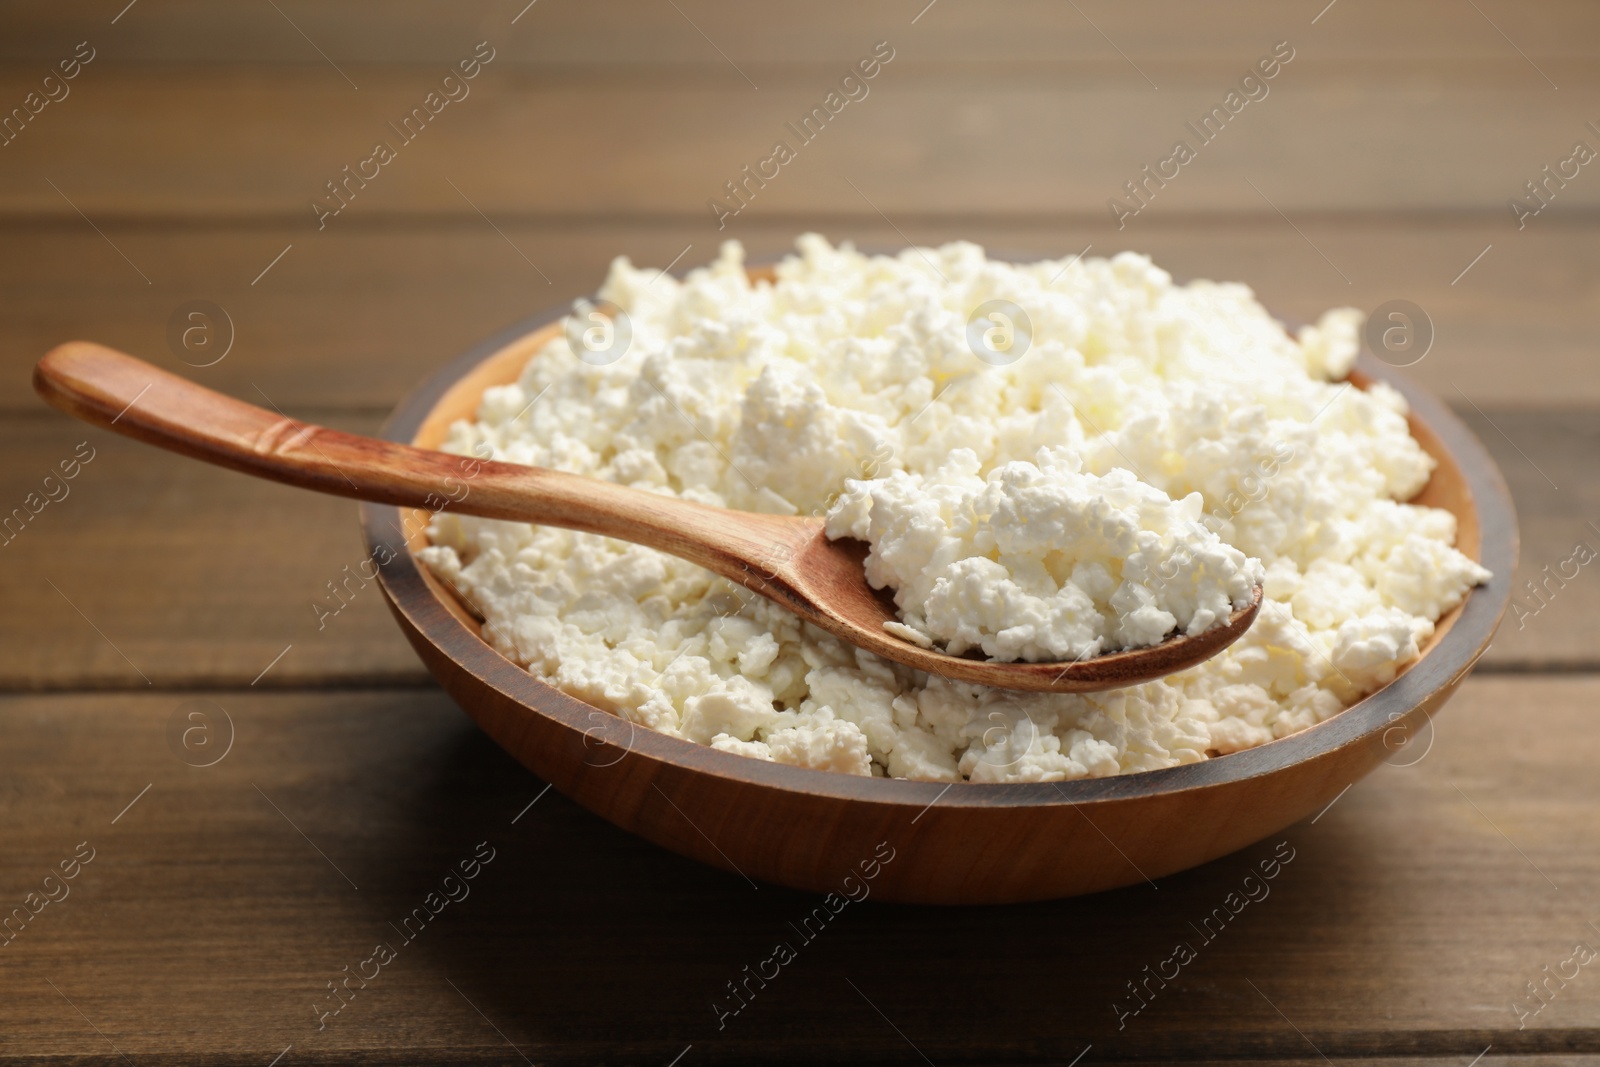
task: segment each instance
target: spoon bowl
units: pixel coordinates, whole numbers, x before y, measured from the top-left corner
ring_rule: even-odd
[[[87,342],[71,342],[49,352],[35,368],[35,387],[46,400],[81,419],[187,455],[267,479],[361,500],[569,528],[638,543],[687,559],[738,583],[855,646],[916,669],[984,686],[1028,691],[1087,692],[1133,685],[1195,666],[1242,636],[1259,611],[1263,592],[1258,585],[1251,603],[1201,635],[1172,637],[1158,645],[1064,663],[1010,663],[951,655],[895,637],[883,624],[897,620],[891,603],[868,586],[864,571],[865,544],[828,539],[821,518],[771,515],[723,509],[558,471],[461,456],[325,429],[227,397],[115,350]]]

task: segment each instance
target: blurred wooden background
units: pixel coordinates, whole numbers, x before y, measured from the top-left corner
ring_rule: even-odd
[[[1600,1050],[1600,979],[1577,979],[1521,1031],[1509,1003],[1598,922],[1594,702],[1600,579],[1587,569],[1501,635],[1447,718],[1426,761],[1378,774],[1295,841],[1306,857],[1239,936],[1122,1034],[1104,1005],[1235,878],[1223,865],[1089,901],[981,913],[873,909],[722,1035],[705,1005],[806,899],[725,879],[634,842],[551,796],[516,826],[507,861],[433,952],[362,1003],[363,1014],[313,1038],[305,1003],[445,866],[541,788],[488,747],[430,684],[372,589],[319,632],[311,604],[362,552],[351,506],[224,474],[69,423],[33,398],[30,364],[52,344],[80,336],[122,347],[219,389],[339,427],[371,432],[406,389],[457,352],[521,317],[594,290],[612,256],[679,269],[706,261],[727,237],[770,257],[805,229],[877,246],[969,238],[1016,256],[1143,250],[1178,276],[1244,280],[1286,318],[1406,298],[1429,313],[1437,340],[1412,373],[1458,407],[1498,458],[1522,513],[1526,577],[1599,543],[1600,163],[1583,166],[1521,230],[1507,202],[1583,142],[1600,151],[1600,7],[1576,2],[1032,2],[741,4],[721,0],[347,3],[114,1],[0,6],[0,110],[20,107],[85,40],[95,57],[0,148],[0,510],[10,511],[86,438],[97,458],[0,553],[1,905],[8,907],[81,838],[107,842],[74,893],[0,951],[0,1060],[183,1062],[305,1062],[521,1059],[485,1024],[487,1015],[536,1062],[662,1062],[753,1056],[956,1062],[1179,1057],[1337,1058],[1386,1052],[1407,1063]],[[1124,230],[1105,206],[1282,40],[1295,58]],[[707,205],[882,40],[894,60],[720,232]],[[495,58],[320,231],[311,203],[483,41]],[[174,707],[197,692],[233,712],[241,747],[215,768],[184,767],[161,733]],[[193,299],[221,305],[237,333],[226,359],[193,369],[168,348],[168,318]],[[362,884],[359,903],[251,787],[252,781]],[[867,974],[890,1026],[840,980]],[[152,792],[113,827],[106,821],[148,782]]]

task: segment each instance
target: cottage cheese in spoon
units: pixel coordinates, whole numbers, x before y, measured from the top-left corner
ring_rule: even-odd
[[[1226,622],[1233,611],[1249,605],[1264,568],[1201,524],[1203,500],[1197,492],[1177,501],[1120,467],[1100,476],[1082,471],[1082,457],[1071,448],[1042,448],[1032,460],[1015,460],[983,471],[976,451],[957,448],[943,465],[926,476],[899,471],[872,481],[854,481],[829,514],[827,533],[869,541],[866,575],[874,588],[892,587],[904,621],[891,625],[904,638],[959,654],[975,648],[994,660],[1076,661],[1102,652],[1157,645],[1175,630],[1191,637]]]
[[[423,558],[482,611],[486,640],[553,686],[651,729],[745,756],[840,772],[941,780],[1054,781],[1174,766],[1261,744],[1322,721],[1393,678],[1486,571],[1456,549],[1453,515],[1406,502],[1424,486],[1434,463],[1408,433],[1404,398],[1381,383],[1362,391],[1340,381],[1356,355],[1360,314],[1343,309],[1290,336],[1241,284],[1176,283],[1143,256],[1003,264],[969,243],[869,257],[809,235],[777,269],[777,284],[749,282],[737,243],[683,281],[618,260],[601,294],[628,317],[596,351],[586,349],[583,317],[530,361],[518,382],[486,391],[476,420],[454,426],[446,450],[551,467],[734,509],[826,516],[830,533],[870,541],[869,580],[896,589],[902,637],[1005,659],[1063,660],[1202,631],[1245,603],[1259,581],[1267,598],[1246,636],[1203,665],[1161,680],[1099,694],[1023,694],[946,681],[858,651],[732,583],[651,549],[567,530],[439,514]],[[1026,316],[1026,350],[996,361],[972,346],[973,322],[998,301]]]

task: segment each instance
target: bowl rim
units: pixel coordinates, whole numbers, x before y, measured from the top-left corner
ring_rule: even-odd
[[[1211,789],[1281,771],[1352,745],[1370,742],[1425,705],[1437,693],[1449,691],[1486,650],[1509,603],[1518,547],[1517,521],[1506,482],[1484,446],[1455,413],[1419,385],[1363,351],[1355,370],[1397,390],[1459,468],[1480,527],[1477,560],[1492,572],[1490,581],[1469,591],[1446,632],[1396,679],[1327,720],[1255,747],[1180,766],[1069,781],[1019,783],[945,782],[851,775],[754,759],[656,732],[572,696],[533,676],[471,631],[441,601],[403,535],[399,507],[362,502],[360,516],[367,547],[379,565],[379,578],[392,607],[427,641],[453,662],[529,714],[550,718],[582,734],[585,741],[619,746],[623,753],[746,785],[838,800],[925,811],[936,802],[943,808],[1070,806]],[[462,377],[506,347],[566,316],[570,309],[558,305],[497,331],[433,373],[403,398],[378,432],[383,439],[409,444],[442,396]]]

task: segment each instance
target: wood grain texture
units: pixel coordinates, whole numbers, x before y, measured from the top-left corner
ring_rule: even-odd
[[[720,235],[712,225],[661,220],[534,224],[495,219],[500,231],[475,215],[458,221],[396,221],[310,235],[279,226],[182,226],[102,223],[102,230],[156,283],[150,286],[81,218],[62,224],[0,226],[0,284],[13,297],[0,304],[0,411],[39,410],[29,382],[34,360],[63,340],[90,336],[233,395],[259,400],[258,388],[281,407],[354,407],[384,412],[436,368],[505,325],[596,291],[613,256],[663,267],[684,252],[678,270],[710,260],[724,236],[741,238],[753,259],[779,257],[808,228],[875,248],[900,248],[902,236],[927,244],[967,238],[1014,257],[1109,255],[1126,248],[1147,253],[1177,277],[1244,280],[1275,314],[1306,322],[1342,303],[1369,310],[1399,297],[1425,308],[1437,330],[1435,348],[1407,373],[1457,405],[1567,407],[1600,405],[1600,374],[1594,373],[1592,321],[1600,320],[1600,226],[1515,229],[1499,223],[1388,218],[1296,220],[1305,238],[1278,216],[1206,222],[1142,219],[1121,235],[1110,225],[1020,224],[975,215],[965,219],[896,219],[899,232],[876,217],[739,219]],[[224,360],[202,369],[181,362],[169,344],[167,323],[179,306],[196,299],[215,301],[229,314],[237,342]],[[1490,244],[1494,247],[1454,286],[1450,283]],[[1326,253],[1352,280],[1349,286],[1315,249]],[[289,245],[291,249],[257,283],[251,283]]]
[[[293,415],[368,434],[413,383],[503,324],[590,291],[614,253],[657,264],[702,260],[729,233],[770,254],[807,228],[887,246],[962,237],[1032,253],[1139,248],[1179,275],[1246,279],[1277,313],[1308,319],[1332,303],[1414,299],[1436,319],[1439,344],[1413,375],[1458,407],[1507,472],[1523,523],[1522,583],[1598,523],[1595,184],[1588,169],[1519,233],[1504,201],[1589,133],[1600,8],[1574,0],[1519,7],[1498,1],[1187,4],[839,2],[779,10],[722,0],[568,5],[508,0],[370,5],[283,0],[271,5],[65,0],[6,11],[0,40],[6,108],[86,37],[100,55],[0,158],[0,509],[17,506],[85,435],[36,405],[27,374],[42,351],[78,335],[165,359],[167,316],[184,300],[216,299],[235,317],[239,345],[216,367],[166,366],[244,397],[258,386]],[[1231,858],[1187,874],[1081,901],[978,911],[960,928],[939,910],[855,905],[722,1032],[710,1003],[816,902],[723,875],[649,847],[546,793],[472,891],[318,1039],[310,1002],[476,842],[506,826],[541,789],[432,690],[350,691],[374,680],[414,687],[427,679],[369,586],[319,632],[311,603],[364,556],[350,505],[228,475],[101,433],[98,456],[0,557],[0,689],[146,688],[109,637],[162,688],[227,687],[240,745],[214,769],[183,767],[163,739],[181,692],[10,696],[0,708],[0,888],[14,904],[81,839],[103,848],[72,890],[0,953],[0,1063],[126,1063],[181,1063],[298,1063],[651,1063],[719,1061],[1000,1062],[1148,1061],[1423,1064],[1600,1062],[1600,1005],[1588,969],[1520,1032],[1511,999],[1568,953],[1594,913],[1594,675],[1477,678],[1451,706],[1421,764],[1380,770],[1290,837],[1301,857],[1148,1009],[1117,1032],[1110,1001],[1244,877]],[[1263,100],[1119,235],[1103,200],[1281,33],[1298,55]],[[703,202],[873,41],[888,38],[898,57],[838,122],[722,233]],[[487,38],[500,52],[473,90],[320,234],[305,201],[474,42]],[[1588,567],[1520,627],[1509,617],[1484,662],[1501,671],[1595,670],[1600,587]],[[363,887],[353,891],[252,787],[252,780]],[[1248,196],[1254,180],[1294,222]],[[114,249],[44,179],[84,208]],[[763,86],[753,93],[719,50]]]
[[[1322,814],[1266,844],[1182,875],[1074,901],[965,912],[960,925],[944,910],[852,903],[808,944],[793,930],[819,899],[726,875],[643,844],[593,818],[516,767],[437,693],[205,693],[232,716],[237,736],[231,753],[212,768],[185,767],[165,744],[166,722],[186,694],[5,697],[0,724],[8,861],[0,875],[0,902],[19,903],[43,873],[85,839],[98,851],[63,902],[47,906],[0,955],[2,1063],[50,1054],[122,1062],[46,978],[137,1063],[226,1058],[264,1064],[293,1042],[287,1063],[522,1062],[454,986],[535,1063],[667,1062],[691,1043],[695,1062],[730,1062],[758,1054],[784,1062],[923,1062],[893,1026],[934,1062],[1067,1062],[1092,1042],[1090,1061],[1130,1058],[1318,1058],[1294,1028],[1334,1059],[1382,1051],[1464,1065],[1492,1042],[1495,1055],[1574,1054],[1600,1041],[1600,986],[1586,970],[1519,1032],[1511,1006],[1527,982],[1588,938],[1600,845],[1591,710],[1600,693],[1593,679],[1473,679],[1439,723],[1430,750],[1410,767],[1385,766]],[[400,958],[320,1033],[311,1004],[380,939],[484,839],[498,855]],[[1208,944],[1192,930],[1284,839],[1296,858]],[[1196,943],[1198,958],[1120,1031],[1112,1004],[1180,939]],[[787,938],[800,956],[719,1031],[711,1003]],[[149,783],[150,790],[113,825],[111,820]]]
[[[1600,667],[1600,571],[1592,566],[1600,552],[1600,479],[1588,474],[1600,452],[1600,413],[1552,412],[1539,416],[1467,409],[1460,413],[1496,456],[1500,467],[1514,485],[1523,542],[1513,589],[1513,603],[1484,663],[1523,670]],[[1556,650],[1563,647],[1572,651],[1569,658]]]
[[[326,228],[387,212],[469,214],[468,200],[491,217],[524,212],[665,214],[712,221],[707,202],[784,140],[797,155],[752,201],[762,212],[863,213],[872,204],[888,215],[989,212],[1109,220],[1107,202],[1185,139],[1198,154],[1136,220],[1193,213],[1407,210],[1480,212],[1517,230],[1506,201],[1570,153],[1596,116],[1581,105],[1600,88],[1600,70],[1589,60],[1546,60],[1560,93],[1518,59],[1461,69],[1421,62],[1354,71],[1341,64],[1315,66],[1311,44],[1208,145],[1184,127],[1212,109],[1280,36],[1267,31],[1229,64],[1202,71],[1153,63],[1145,68],[1159,92],[1133,72],[1093,79],[1056,66],[1010,71],[916,64],[911,44],[812,140],[787,131],[835,87],[842,70],[750,67],[758,92],[730,69],[620,78],[614,69],[542,72],[490,65],[410,143],[390,129],[440,83],[440,67],[363,71],[360,92],[325,69],[180,68],[160,73],[97,64],[84,68],[67,100],[48,106],[8,147],[0,181],[0,213],[63,218],[266,216],[318,228],[312,201],[386,140],[397,157],[348,188],[349,204]],[[1600,205],[1600,182],[1579,177],[1563,186],[1532,227]],[[0,77],[0,99],[23,99],[37,76]],[[128,112],[163,115],[161,123],[128,123]]]
[[[10,610],[0,614],[0,686],[6,689],[144,687],[248,686],[259,677],[257,688],[299,684],[422,684],[427,676],[395,628],[374,584],[358,580],[366,559],[353,505],[225,472],[54,415],[4,420],[0,427],[5,516],[13,519],[0,552],[0,597]],[[66,486],[66,497],[43,505],[17,533],[13,509],[37,506],[50,492],[44,481],[86,443],[93,457]],[[318,412],[319,421],[359,431],[375,431],[380,419]]]
[[[1247,0],[1201,11],[1180,0],[1155,0],[1127,10],[1108,0],[1081,0],[1078,11],[1050,0],[1008,0],[997,15],[981,4],[944,2],[925,12],[926,0],[820,0],[800,9],[756,9],[733,0],[692,0],[672,6],[605,0],[570,6],[547,3],[524,12],[528,0],[469,0],[444,6],[419,0],[386,3],[381,10],[357,3],[280,0],[281,14],[258,6],[221,7],[198,0],[146,0],[109,30],[110,14],[87,0],[66,0],[10,13],[0,57],[52,62],[62,46],[98,30],[126,62],[194,65],[246,63],[329,68],[292,26],[298,26],[341,66],[405,63],[447,64],[456,60],[458,44],[500,31],[507,61],[552,66],[595,64],[723,67],[727,64],[693,27],[699,26],[737,63],[823,63],[854,58],[863,41],[913,33],[922,55],[947,61],[998,65],[1026,62],[1123,64],[1118,48],[1134,60],[1233,60],[1272,28],[1307,35],[1325,55],[1349,61],[1401,61],[1425,58],[1489,61],[1517,55],[1486,19],[1449,0],[1429,0],[1397,6],[1379,0],[1340,0],[1338,11],[1317,19],[1322,5],[1289,8],[1272,0]],[[1502,3],[1484,4],[1484,12],[1509,31],[1521,49],[1535,58],[1595,56],[1600,47],[1600,17],[1582,0],[1559,0],[1518,11]]]

